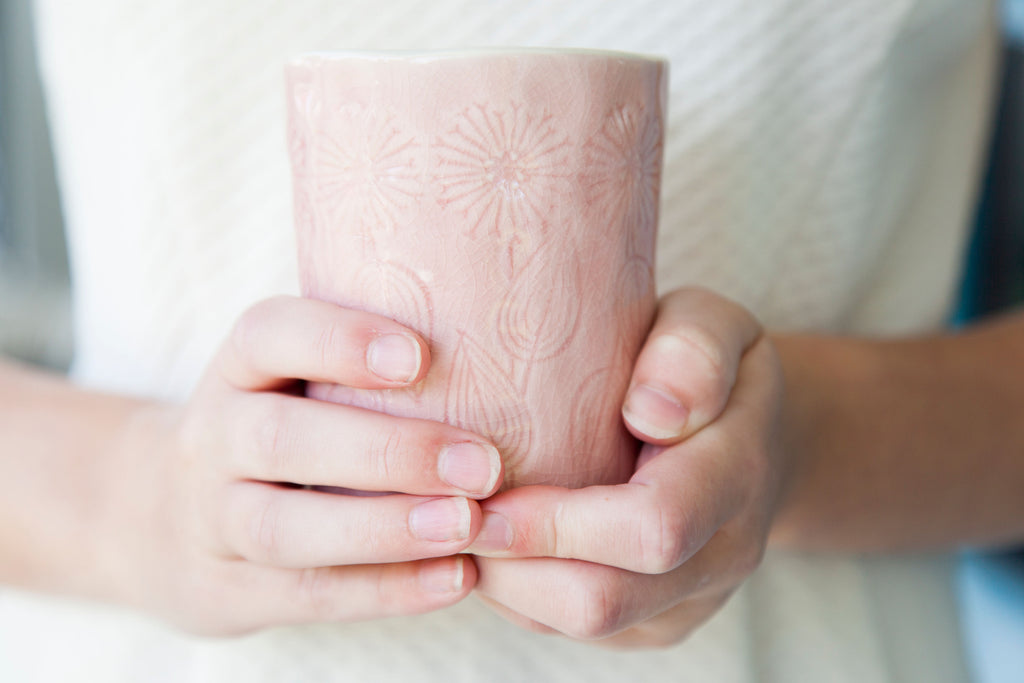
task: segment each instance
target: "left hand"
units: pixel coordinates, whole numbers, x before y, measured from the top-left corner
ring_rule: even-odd
[[[623,412],[629,430],[644,442],[635,471],[627,484],[571,489],[532,485],[504,492],[484,502],[483,530],[468,551],[476,553],[480,576],[476,591],[511,621],[535,630],[626,647],[665,646],[679,641],[715,613],[761,561],[787,467],[778,438],[783,381],[776,353],[755,319],[742,307],[705,290],[683,288],[662,298],[656,322],[636,363]]]

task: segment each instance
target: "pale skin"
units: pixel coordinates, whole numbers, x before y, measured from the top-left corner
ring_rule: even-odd
[[[231,635],[277,624],[364,619],[434,610],[465,598],[476,582],[475,565],[458,554],[478,532],[481,516],[477,499],[493,494],[502,480],[498,451],[477,436],[440,423],[395,418],[298,397],[293,378],[338,382],[373,389],[401,386],[422,379],[429,367],[429,349],[420,337],[389,320],[315,301],[282,297],[259,303],[241,317],[187,404],[176,406],[85,393],[54,379],[5,365],[0,378],[0,477],[0,582],[97,598],[148,611],[197,633]],[[274,485],[272,481],[406,493],[384,497],[355,497]]]
[[[945,551],[964,546],[992,547],[1024,543],[1024,317],[1019,312],[962,333],[896,341],[875,341],[816,336],[757,336],[754,319],[735,305],[704,291],[674,292],[661,301],[658,320],[635,366],[632,385],[651,384],[675,400],[627,402],[623,414],[632,432],[646,442],[634,477],[625,485],[568,491],[539,487],[511,490],[484,502],[485,527],[470,551],[504,559],[481,559],[478,591],[509,619],[526,627],[622,647],[663,646],[678,642],[713,615],[757,565],[767,545],[822,552]],[[549,591],[528,590],[539,585],[556,588]],[[497,513],[510,529],[491,519]]]
[[[437,610],[476,591],[511,620],[537,630],[626,647],[668,645],[683,638],[718,609],[758,564],[768,543],[814,550],[948,549],[966,544],[992,546],[1024,541],[1024,315],[1014,315],[964,334],[885,342],[811,336],[768,336],[742,307],[701,289],[669,293],[635,367],[623,414],[631,432],[646,443],[629,483],[575,490],[536,486],[496,494],[502,474],[489,446],[475,435],[435,423],[386,417],[297,397],[293,377],[382,389],[419,381],[429,372],[429,348],[416,334],[388,320],[315,302],[281,298],[259,304],[241,318],[189,402],[180,406],[92,394],[24,368],[0,363],[0,582],[126,604],[200,633],[234,634],[283,623],[353,620]],[[281,481],[403,493],[385,498],[351,498],[269,484]]]

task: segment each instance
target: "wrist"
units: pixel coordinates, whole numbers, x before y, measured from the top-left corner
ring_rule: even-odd
[[[781,362],[785,388],[779,441],[788,467],[782,485],[770,539],[773,545],[802,548],[829,545],[832,532],[827,512],[841,502],[826,499],[836,491],[836,482],[827,482],[830,476],[829,456],[840,448],[862,417],[850,412],[856,405],[845,405],[866,385],[876,384],[870,378],[878,376],[878,367],[869,344],[829,337],[809,335],[774,335],[773,339]]]
[[[170,447],[178,413],[177,407],[154,402],[135,402],[123,407],[105,451],[106,455],[95,471],[94,487],[100,494],[91,511],[86,543],[93,553],[90,584],[81,586],[80,593],[103,601],[135,607],[145,607],[147,593],[154,578],[153,571],[159,564],[156,552],[172,539],[162,538],[156,523],[166,502],[161,496],[166,484],[160,467],[166,460],[161,450]]]
[[[117,579],[110,576],[108,556],[110,520],[117,518],[118,492],[115,487],[122,485],[117,443],[129,416],[143,404],[138,400],[83,391],[63,379],[31,369],[0,364],[0,581],[33,590],[101,598],[112,592]]]

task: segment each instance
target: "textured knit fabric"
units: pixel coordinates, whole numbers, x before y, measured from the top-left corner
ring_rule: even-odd
[[[991,6],[974,0],[632,0],[432,0],[148,0],[38,1],[39,38],[72,252],[77,342],[74,377],[85,385],[180,400],[186,396],[238,312],[266,294],[296,291],[281,66],[292,53],[335,48],[427,48],[514,44],[613,48],[661,54],[672,60],[658,271],[660,289],[699,282],[739,299],[773,327],[878,334],[922,332],[942,325],[955,286],[987,111],[994,57]],[[663,651],[624,654],[519,631],[473,600],[428,616],[349,625],[281,629],[230,642],[192,640],[137,616],[7,591],[0,593],[0,678],[7,680],[308,681],[312,680],[567,681],[957,681],[964,677],[946,559],[864,559],[773,554],[726,608],[686,644]]]

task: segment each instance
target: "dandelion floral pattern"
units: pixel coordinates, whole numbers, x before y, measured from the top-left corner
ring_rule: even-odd
[[[566,170],[570,145],[566,135],[558,131],[551,115],[514,104],[502,110],[480,104],[462,110],[452,129],[438,141],[441,191],[439,199],[443,207],[462,213],[469,236],[485,232],[502,243],[512,270],[518,253],[529,246],[527,235],[543,230],[552,205],[560,191],[565,189],[569,176]]]
[[[598,134],[585,144],[585,163],[588,170],[588,195],[595,204],[604,207],[608,218],[612,221],[610,228],[620,222],[624,223],[627,245],[630,254],[649,256],[653,251],[661,168],[662,133],[658,117],[650,116],[640,107],[625,106],[611,111]]]
[[[464,331],[459,330],[453,355],[451,375],[445,398],[445,421],[478,434],[493,441],[500,451],[507,468],[526,456],[530,447],[532,421],[524,399],[505,370],[491,355],[488,350]]]
[[[392,231],[409,220],[422,191],[418,159],[420,149],[413,134],[403,130],[394,115],[382,115],[381,110],[358,107],[346,107],[333,114],[327,127],[321,133],[315,153],[315,179],[318,198],[327,209],[332,220],[369,236],[377,229]]]

